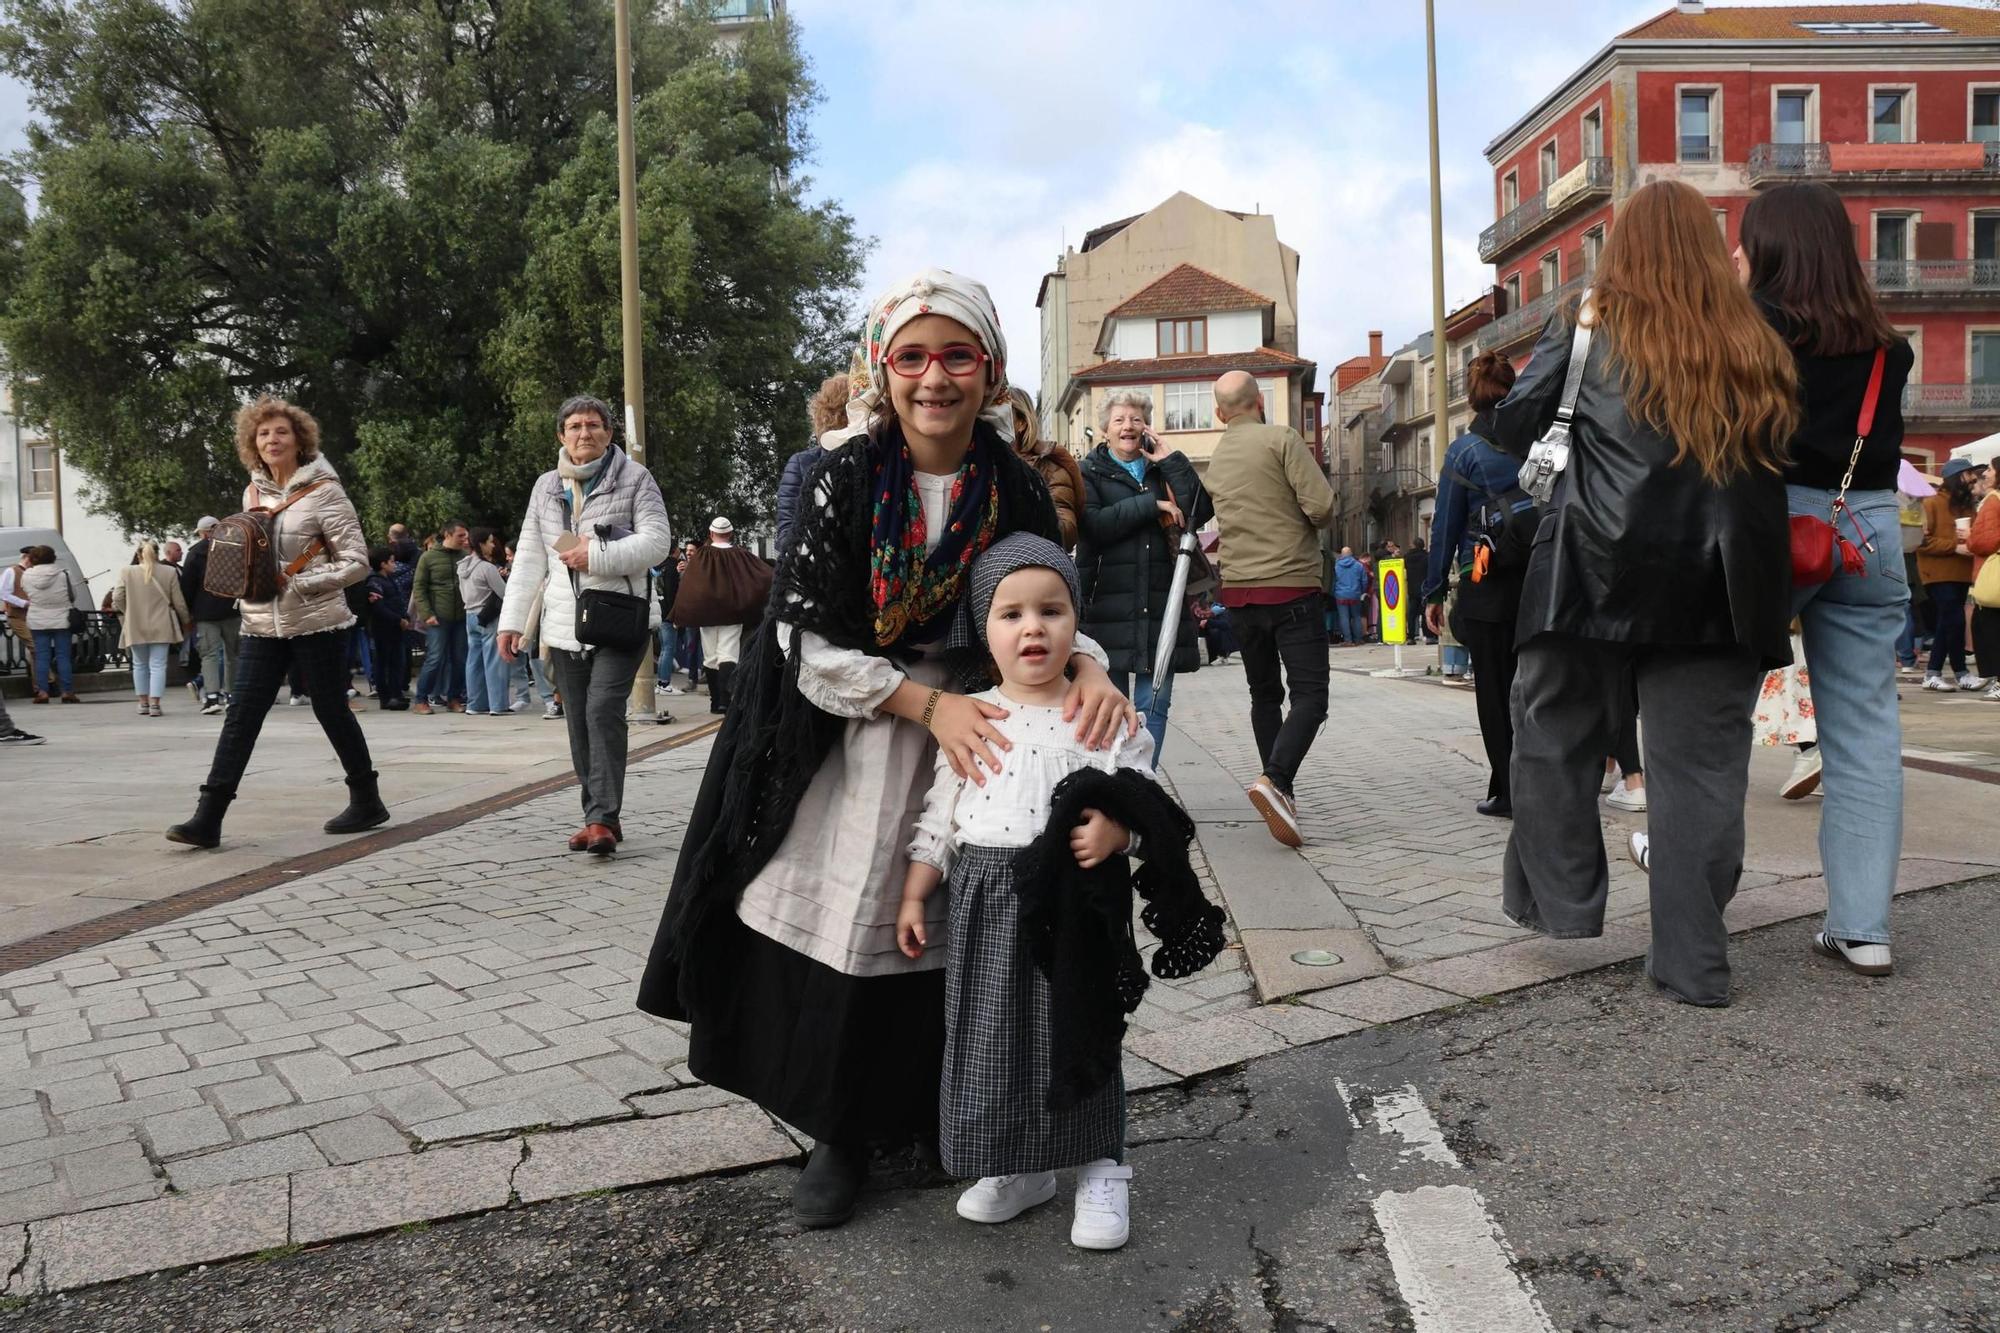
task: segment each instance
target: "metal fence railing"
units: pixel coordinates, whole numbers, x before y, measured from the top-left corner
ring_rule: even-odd
[[[2000,259],[1952,259],[1948,260],[1864,260],[1864,266],[1881,295],[1955,295],[1977,293],[2000,292]]]
[[[86,613],[86,628],[72,639],[72,670],[78,675],[113,669],[130,669],[130,653],[118,645],[121,632],[120,617],[111,613],[93,611]],[[15,638],[10,622],[0,619],[0,676],[30,675],[33,652],[32,643]]]

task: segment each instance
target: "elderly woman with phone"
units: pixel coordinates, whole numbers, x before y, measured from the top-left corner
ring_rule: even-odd
[[[1103,439],[1082,462],[1084,506],[1076,556],[1084,593],[1082,628],[1110,657],[1113,682],[1136,703],[1154,740],[1156,758],[1163,748],[1174,673],[1195,670],[1199,664],[1196,623],[1190,614],[1177,616],[1170,674],[1160,682],[1152,674],[1169,600],[1180,533],[1200,528],[1213,517],[1213,506],[1191,462],[1179,450],[1169,450],[1151,430],[1152,398],[1147,392],[1114,389],[1100,403],[1098,416]]]

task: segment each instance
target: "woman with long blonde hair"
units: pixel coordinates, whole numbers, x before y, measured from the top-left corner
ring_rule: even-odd
[[[1571,426],[1571,454],[1527,568],[1519,616],[1520,655],[1514,700],[1514,828],[1507,855],[1503,907],[1516,922],[1561,939],[1601,935],[1609,874],[1596,799],[1617,716],[1617,687],[1626,670],[1635,673],[1648,742],[1652,951],[1648,973],[1673,999],[1704,1006],[1729,1003],[1729,970],[1722,912],[1740,879],[1754,688],[1764,670],[1790,662],[1791,581],[1783,459],[1799,418],[1795,360],[1740,284],[1705,197],[1687,185],[1667,181],[1643,187],[1624,204],[1583,304],[1550,322],[1515,388],[1495,411],[1497,443],[1524,455],[1556,418],[1575,347],[1586,356]]]
[[[161,717],[170,646],[184,639],[192,618],[174,569],[160,562],[154,541],[142,540],[111,593],[111,606],[121,617],[120,646],[129,652],[139,715]]]

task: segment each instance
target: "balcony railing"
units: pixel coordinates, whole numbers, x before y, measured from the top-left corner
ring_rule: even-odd
[[[1520,204],[1482,232],[1479,244],[1481,260],[1490,262],[1514,242],[1538,229],[1543,223],[1559,215],[1572,205],[1608,192],[1612,185],[1612,163],[1609,157],[1586,158],[1575,168]]]
[[[2000,383],[1913,383],[1905,386],[1902,398],[1902,410],[1906,418],[1939,418],[1962,419],[1990,417],[2000,413]]]
[[[1882,296],[1952,296],[2000,292],[2000,259],[1954,259],[1950,260],[1886,260],[1864,261],[1864,267]]]
[[[1748,161],[1748,177],[1751,183],[1800,179],[1821,179],[1835,176],[1829,144],[1807,143],[1794,144],[1760,143],[1751,148]],[[1908,167],[1882,170],[1891,176],[1944,174],[1963,177],[1975,168],[1939,168],[1914,159]],[[1983,165],[1976,170],[1981,173],[2000,172],[2000,143],[1984,143]]]
[[[1704,137],[1682,137],[1679,144],[1679,161],[1685,164],[1712,164],[1721,161],[1720,145],[1711,139]]]
[[[1447,385],[1447,397],[1448,403],[1456,403],[1464,400],[1466,396],[1465,373],[1461,371],[1452,373],[1448,376]]]
[[[1571,279],[1553,290],[1525,303],[1518,309],[1502,316],[1481,330],[1477,344],[1482,352],[1509,346],[1539,332],[1549,317],[1564,300],[1581,292],[1588,284],[1588,275],[1582,275]]]

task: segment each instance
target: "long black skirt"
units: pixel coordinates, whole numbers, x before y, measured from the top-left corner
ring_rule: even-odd
[[[701,1080],[746,1098],[816,1139],[848,1145],[897,1145],[935,1137],[944,1043],[944,972],[935,970],[881,977],[854,977],[815,961],[747,927],[732,913],[707,947],[722,949],[734,964],[733,986],[712,1009],[693,1016],[689,1069]]]

